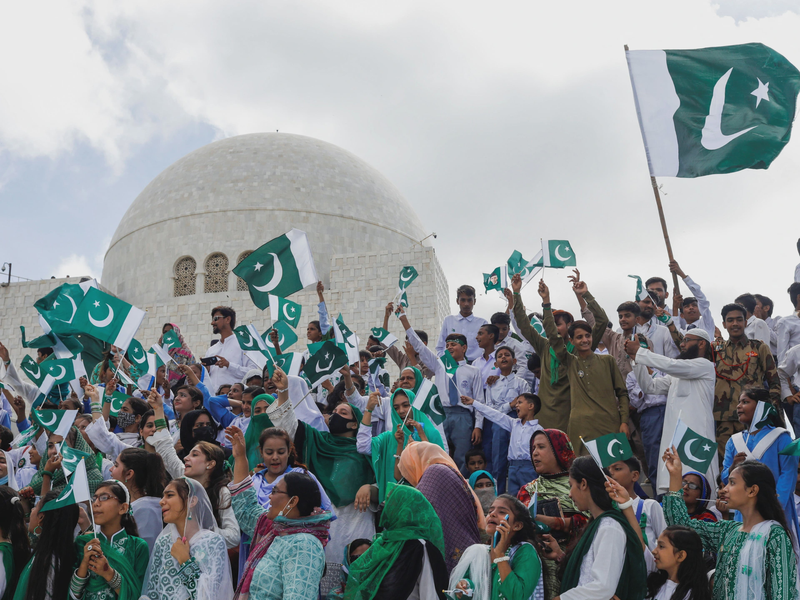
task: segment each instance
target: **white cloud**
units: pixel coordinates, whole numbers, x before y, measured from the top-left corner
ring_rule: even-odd
[[[95,271],[85,256],[76,254],[72,254],[62,258],[56,267],[53,274],[56,278],[71,277],[76,277],[85,276],[94,277],[101,271]]]

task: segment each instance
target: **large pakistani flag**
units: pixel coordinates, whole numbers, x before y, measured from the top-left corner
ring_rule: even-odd
[[[251,298],[257,307],[264,311],[269,305],[269,295],[272,293],[284,298],[318,281],[310,246],[305,232],[293,228],[291,231],[264,244],[241,261],[232,271],[247,283]]]
[[[796,100],[800,86],[800,72],[780,54],[762,44],[749,44],[690,50],[651,50],[626,52],[638,117],[652,176],[692,177],[733,172],[747,168],[765,169],[776,158],[790,138]]]
[[[78,330],[114,345],[124,350],[128,348],[146,313],[142,310],[96,288],[90,288],[76,309],[72,323]]]

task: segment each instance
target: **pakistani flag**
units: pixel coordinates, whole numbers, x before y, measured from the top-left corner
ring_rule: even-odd
[[[31,426],[16,437],[11,442],[11,448],[21,448],[28,445],[33,444],[38,436],[43,430],[37,426]]]
[[[40,364],[41,371],[52,376],[54,385],[58,385],[68,383],[76,378],[74,361],[71,359],[56,359],[54,360],[47,360]]]
[[[148,365],[147,353],[140,342],[134,338],[131,342],[127,350],[126,355],[127,360],[137,367],[139,372],[144,373],[149,370]]]
[[[142,310],[96,288],[90,288],[78,306],[72,323],[80,331],[112,344],[124,350],[128,348],[146,313]]]
[[[615,434],[608,434],[584,443],[587,449],[597,464],[603,468],[607,468],[611,465],[619,461],[625,460],[633,456],[632,450],[624,433],[617,433]]]
[[[274,363],[284,371],[288,376],[298,376],[299,374],[302,361],[302,354],[295,352],[289,352],[273,357],[275,358]],[[268,361],[267,365],[270,377],[271,377],[274,370],[272,366],[272,361]]]
[[[771,403],[760,401],[758,400],[749,432],[751,433],[755,432],[767,425],[771,425],[777,427],[782,425],[780,422],[777,411]]]
[[[254,325],[250,324],[245,326],[240,326],[234,329],[237,340],[242,351],[247,352],[257,352],[262,350],[266,351],[267,347]]]
[[[278,343],[282,352],[296,343],[298,339],[296,332],[284,321],[274,321],[272,328],[276,330],[278,334]],[[262,336],[263,341],[267,349],[271,351],[274,356],[275,353],[275,349],[269,334],[271,329],[268,329]]]
[[[349,365],[359,361],[359,338],[350,329],[345,323],[340,312],[333,324],[335,339],[338,344],[345,344]]]
[[[458,364],[447,349],[440,358],[445,367],[446,373],[452,377],[456,372],[459,366]]]
[[[503,290],[508,287],[507,267],[504,265],[497,268],[490,273],[483,273],[485,291],[495,290],[499,291],[502,296]]]
[[[178,334],[174,330],[170,330],[162,335],[162,344],[163,349],[168,350],[175,348],[181,348],[181,343]]]
[[[88,453],[63,445],[61,449],[62,461],[62,468],[66,477],[69,477],[76,469],[81,460],[89,460],[94,457]]]
[[[312,388],[316,387],[330,376],[343,367],[349,364],[346,353],[339,348],[333,341],[328,340],[306,361],[303,371],[310,383]]]
[[[547,336],[544,327],[543,322],[535,315],[533,315],[530,320],[530,324],[539,335],[546,338]]]
[[[83,345],[72,335],[63,334],[59,337],[51,330],[43,335],[31,340],[26,340],[25,326],[20,326],[22,347],[27,348],[36,349],[48,347],[56,348],[60,348],[63,352],[55,352],[58,358],[67,358],[78,354],[83,351]],[[48,325],[45,329],[49,329]]]
[[[32,410],[33,419],[37,424],[54,434],[65,439],[71,428],[78,413],[78,410],[55,410],[48,409],[44,410]]]
[[[574,251],[567,240],[542,240],[542,259],[544,267],[557,268],[563,268],[577,265]]]
[[[523,285],[526,284],[534,278],[543,268],[543,256],[541,248],[534,258],[529,261],[520,273],[522,279]]]
[[[409,303],[408,299],[407,292],[403,291],[404,292],[400,295],[399,304],[399,305],[407,308],[409,307]]]
[[[708,439],[692,430],[680,419],[679,419],[670,445],[675,447],[683,464],[700,473],[706,473],[712,461],[716,458],[717,450],[717,444],[715,440]]]
[[[418,273],[414,266],[406,266],[402,268],[399,276],[398,287],[398,293],[406,290],[414,280],[418,277]]]
[[[778,455],[795,456],[800,456],[800,438],[796,439],[779,451]]]
[[[323,340],[322,342],[318,342],[307,344],[308,351],[310,356],[312,356],[318,352],[327,342]],[[335,344],[342,352],[347,353],[347,345],[343,343],[337,343]]]
[[[374,327],[376,328],[371,328],[371,333],[372,337],[379,341],[380,343],[388,348],[395,344],[398,340],[398,338],[385,329],[378,327]]]
[[[77,313],[78,307],[83,300],[87,291],[98,286],[94,279],[80,284],[65,283],[59,286],[35,302],[34,306],[42,317],[46,320],[56,334],[69,334],[80,332],[72,324]]]
[[[26,355],[21,362],[20,367],[27,377],[38,387],[40,387],[47,372],[43,370],[37,362],[31,357]]]
[[[116,417],[125,401],[130,397],[120,392],[115,390],[110,396],[104,396],[104,402],[110,402],[110,416]]]
[[[380,392],[382,396],[385,396],[390,388],[390,376],[388,372],[385,368],[386,358],[384,357],[370,359],[368,363],[369,371],[368,382],[371,390]]]
[[[264,311],[269,305],[269,294],[275,294],[284,298],[318,281],[310,246],[305,232],[293,228],[291,231],[264,244],[245,258],[233,269],[233,273],[242,279],[247,283],[251,298],[257,307]]]
[[[437,425],[441,424],[445,418],[443,407],[437,387],[429,380],[425,379],[418,389],[413,406],[424,413]]]
[[[655,50],[626,52],[638,118],[646,150],[651,176],[693,177],[733,172],[748,168],[766,169],[789,141],[797,96],[800,89],[800,72],[780,54],[762,44],[752,43],[740,45],[688,50]]]
[[[57,498],[45,504],[39,511],[42,512],[53,510],[83,502],[87,502],[91,501],[85,459],[81,459],[75,467],[74,473],[60,494]]]
[[[643,284],[641,277],[637,275],[628,275],[628,277],[635,279],[637,283],[636,288],[635,297],[637,302],[641,301],[649,297],[650,297],[648,293]]]
[[[285,322],[295,329],[298,326],[301,315],[301,305],[292,301],[273,295],[269,295],[269,302],[270,310],[273,322],[281,321]]]
[[[151,390],[156,380],[158,369],[165,364],[159,355],[152,351],[145,352],[146,367],[140,367],[140,372],[143,374],[135,385],[137,388]],[[120,377],[123,377],[124,370],[119,370]],[[154,344],[153,348],[161,348]]]

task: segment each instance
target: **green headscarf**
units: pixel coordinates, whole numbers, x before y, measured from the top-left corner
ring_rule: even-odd
[[[412,390],[415,395],[419,392],[418,391],[424,380],[424,378],[420,370],[416,367],[412,366],[408,366],[403,369],[403,371],[409,370],[413,372],[415,378],[415,382],[413,390]]]
[[[252,415],[245,433],[245,443],[250,471],[254,470],[262,461],[261,449],[259,443],[259,439],[262,431],[268,428],[275,427],[269,416],[265,412],[258,415]],[[254,408],[258,399],[265,399],[262,394],[253,399],[252,406]],[[271,395],[270,398],[274,399]]]
[[[610,518],[616,521],[621,525],[626,536],[626,552],[623,567],[614,596],[622,600],[636,600],[644,598],[647,589],[646,582],[647,572],[641,542],[620,510],[610,509],[589,522],[571,554],[564,573],[561,584],[561,594],[577,587],[579,582],[582,563],[592,544],[601,520],[605,518]]]
[[[368,456],[358,453],[356,437],[340,437],[327,432],[320,431],[302,422],[298,422],[298,426],[304,429],[303,447],[298,449],[302,454],[303,463],[316,475],[319,482],[325,490],[334,506],[348,506],[354,502],[356,494],[361,486],[375,482],[375,476]],[[356,422],[360,424],[363,415],[360,410],[351,404],[351,408]]]
[[[410,390],[399,388],[392,394],[391,427],[387,427],[386,431],[372,438],[371,449],[372,463],[379,489],[379,501],[384,501],[388,483],[397,483],[394,474],[395,461],[394,457],[397,447],[397,442],[394,436],[397,426],[403,423],[393,405],[394,396],[401,392],[407,396],[411,405],[411,418],[422,425],[429,442],[444,448],[443,442],[440,434],[428,417],[421,411],[413,407],[415,393]],[[404,440],[404,448],[410,439],[422,442],[416,430]]]
[[[94,494],[99,484],[104,480],[100,468],[102,465],[102,459],[99,467],[97,460],[89,460],[85,462],[87,471],[87,476],[90,494]],[[44,467],[47,461],[46,455],[41,458],[37,472],[31,480],[29,485],[37,495],[41,494]],[[72,429],[76,433],[74,449],[85,453],[91,456],[95,456],[95,453],[84,439],[82,434],[73,425]],[[51,491],[61,492],[66,484],[66,479],[63,471],[60,467],[55,472],[51,482]]]
[[[381,516],[380,525],[383,530],[374,540],[372,546],[351,565],[344,598],[348,600],[370,600],[375,597],[384,578],[390,570],[399,556],[406,541],[422,539],[434,545],[444,555],[444,538],[441,523],[430,502],[417,489],[407,486],[392,485]]]

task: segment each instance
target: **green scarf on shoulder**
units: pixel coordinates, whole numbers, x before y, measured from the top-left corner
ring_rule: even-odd
[[[614,595],[621,600],[639,600],[645,597],[647,572],[641,542],[620,510],[610,509],[588,523],[583,534],[574,547],[566,567],[561,583],[561,594],[577,587],[580,577],[581,565],[592,544],[601,520],[605,518],[610,518],[616,521],[621,525],[626,536],[626,550],[625,559],[616,590]]]
[[[559,372],[561,364],[557,357],[555,352],[551,346],[549,350],[550,356],[550,383],[554,385],[559,382],[560,377]],[[575,347],[571,342],[566,342],[566,348],[567,352],[572,353]]]
[[[99,535],[101,549],[111,568],[118,572],[122,578],[122,583],[117,598],[121,600],[136,600],[140,597],[149,556],[146,542],[130,536],[128,542],[136,540],[142,541],[138,553],[134,548],[130,548],[130,553],[123,554],[104,538]],[[108,588],[107,582],[101,577],[89,571],[89,580],[86,585],[83,596],[84,600],[90,600]],[[83,560],[83,552],[86,544],[97,536],[90,534],[78,536],[75,541],[78,553],[77,565]],[[138,560],[141,564],[134,564]]]

